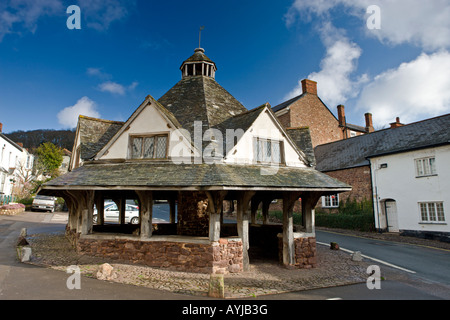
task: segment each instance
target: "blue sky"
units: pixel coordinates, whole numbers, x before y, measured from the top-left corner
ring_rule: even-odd
[[[381,1],[357,0],[206,1],[96,0],[5,0],[0,3],[0,119],[4,131],[71,128],[79,113],[104,119],[125,121],[149,94],[158,99],[181,79],[180,64],[198,48],[198,28],[204,26],[201,45],[217,66],[216,80],[250,110],[266,102],[274,106],[300,93],[299,81],[306,78],[318,81],[319,96],[335,115],[337,104],[345,104],[348,122],[363,125],[365,112],[372,112],[376,129],[386,126],[398,116],[405,124],[450,112],[450,8],[449,0],[415,0]],[[65,24],[69,16],[65,11],[70,4],[80,6],[81,30],[69,30]],[[371,4],[380,7],[380,29],[369,30],[366,23],[373,14],[365,12]]]

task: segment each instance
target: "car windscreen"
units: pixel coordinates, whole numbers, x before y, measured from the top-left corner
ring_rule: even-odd
[[[54,200],[54,198],[50,196],[37,195],[35,198],[35,199],[42,200]]]

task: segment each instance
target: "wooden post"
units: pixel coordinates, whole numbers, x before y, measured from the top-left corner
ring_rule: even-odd
[[[251,224],[256,224],[257,222],[256,216],[257,212],[257,210],[261,201],[260,199],[254,199],[257,197],[253,197],[251,201]]]
[[[244,192],[239,192],[238,196],[237,205],[237,222],[238,236],[241,238],[243,246],[243,267],[244,271],[250,271],[250,266],[248,253],[249,245],[249,234],[248,217],[248,213],[247,213],[249,202],[253,196],[254,196],[255,192],[249,191],[242,191]]]
[[[81,202],[81,234],[84,235],[90,234],[92,233],[93,225],[93,217],[94,195],[94,191],[90,190],[86,190],[86,191],[81,192],[79,201]]]
[[[100,192],[102,191],[97,191],[95,194],[95,202],[97,210],[97,225],[104,225],[104,198],[102,193]]]
[[[125,216],[126,202],[126,198],[122,195],[119,200],[119,223],[120,225],[124,225],[125,223]]]
[[[176,198],[171,198],[169,199],[170,213],[170,223],[175,223],[176,206],[175,199]]]
[[[302,217],[303,225],[305,228],[307,233],[315,233],[315,209],[314,209],[317,203],[321,196],[321,193],[315,192],[310,192],[302,196]]]
[[[220,237],[220,231],[221,227],[220,216],[222,210],[223,204],[224,199],[228,191],[207,191],[206,193],[208,197],[209,224],[209,240],[213,242],[219,241]]]
[[[263,200],[262,204],[262,208],[263,222],[264,225],[269,224],[269,207],[272,200],[270,199],[266,199],[268,200]]]
[[[140,209],[140,234],[141,238],[150,238],[152,235],[152,217],[153,199],[153,195],[152,191],[135,191],[138,196],[140,201],[139,211]]]
[[[295,264],[294,240],[293,231],[293,209],[295,202],[299,197],[299,193],[288,192],[284,194],[283,199],[283,265],[291,265]]]

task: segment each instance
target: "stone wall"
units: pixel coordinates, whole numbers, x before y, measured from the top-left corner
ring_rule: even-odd
[[[77,248],[80,253],[88,255],[103,257],[116,260],[125,260],[133,263],[145,265],[152,267],[161,267],[173,270],[200,273],[220,273],[224,274],[242,272],[243,268],[243,260],[242,243],[240,239],[221,239],[217,242],[201,243],[193,243],[173,241],[145,241],[129,239],[111,239],[79,238],[77,242]]]
[[[325,172],[324,173],[334,178],[339,180],[352,186],[352,191],[339,194],[339,201],[345,201],[350,197],[351,200],[355,200],[359,202],[372,199],[371,175],[369,166],[362,166],[358,167],[340,170],[335,171]]]
[[[207,210],[208,202],[208,198],[204,192],[179,192],[177,210],[178,214],[177,218],[178,222],[177,233],[178,235],[195,236],[208,236],[209,230],[209,215]]]
[[[294,239],[295,267],[301,269],[307,269],[316,267],[317,263],[316,241],[315,237],[296,237]],[[282,265],[283,262],[283,240],[280,235],[278,239],[279,253],[279,260]]]

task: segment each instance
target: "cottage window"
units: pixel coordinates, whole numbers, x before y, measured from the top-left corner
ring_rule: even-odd
[[[444,222],[445,218],[443,204],[442,202],[422,202],[424,203],[419,203],[420,212],[421,216],[421,221],[424,222]]]
[[[131,138],[131,159],[163,159],[167,158],[167,135],[156,135],[152,136],[136,136]]]
[[[322,207],[325,208],[335,208],[339,207],[339,195],[337,194],[334,194],[332,195],[323,196],[322,199]]]
[[[257,138],[255,140],[254,152],[255,156],[255,161],[259,163],[282,163],[282,142],[277,140],[273,140]]]
[[[416,177],[428,176],[432,175],[436,175],[436,172],[435,157],[431,157],[427,158],[415,159],[416,173]]]

